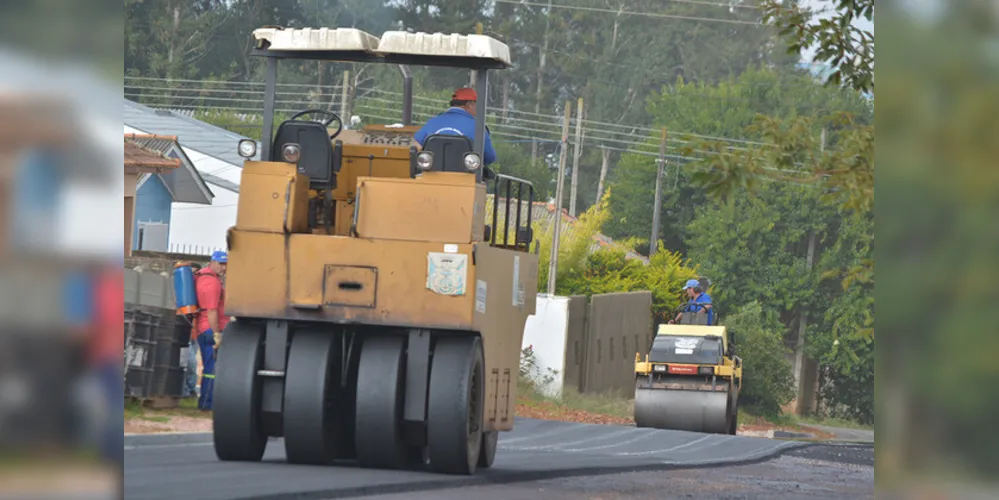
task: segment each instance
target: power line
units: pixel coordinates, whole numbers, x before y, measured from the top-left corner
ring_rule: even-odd
[[[611,9],[581,6],[542,3],[523,0],[494,0],[495,2],[519,5],[560,8],[564,9],[585,11],[642,17],[684,20],[691,21],[712,22],[716,22],[745,25],[762,26],[760,22],[740,20],[670,14],[654,13],[647,12],[619,11]]]

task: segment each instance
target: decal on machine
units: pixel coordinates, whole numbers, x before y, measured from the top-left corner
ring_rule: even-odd
[[[487,290],[487,283],[481,279],[476,281],[475,308],[477,313],[485,314],[486,310]]]
[[[426,288],[438,294],[456,296],[465,295],[466,287],[468,264],[467,266],[468,256],[464,254],[455,254],[431,252],[428,255],[428,268]]]
[[[520,272],[519,263],[519,256],[514,256],[513,267],[512,306],[522,306],[524,302],[523,286],[520,282],[519,276]]]

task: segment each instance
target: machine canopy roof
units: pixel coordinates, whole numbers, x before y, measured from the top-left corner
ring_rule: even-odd
[[[330,60],[458,67],[474,69],[502,69],[512,66],[508,45],[488,36],[474,34],[470,35],[397,31],[386,31],[380,39],[361,30],[350,28],[307,28],[289,29],[278,27],[257,28],[253,33],[258,55],[283,58]]]

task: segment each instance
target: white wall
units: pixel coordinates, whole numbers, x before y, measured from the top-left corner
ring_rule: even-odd
[[[565,358],[568,329],[568,316],[569,298],[542,294],[537,294],[536,314],[529,316],[526,323],[522,348],[533,346],[537,367],[534,377],[535,381],[540,383],[544,374],[550,374],[549,369],[558,371],[553,381],[542,389],[550,396],[557,397],[561,395],[565,366]]]
[[[227,230],[235,224],[236,218],[238,194],[206,181],[215,196],[211,205],[204,205],[185,203],[172,203],[169,236],[169,247],[186,245],[226,249],[225,235]],[[185,147],[182,142],[178,141],[196,169],[202,173],[216,176],[239,185],[242,170],[240,166],[234,165]],[[123,133],[133,133],[142,134],[146,132],[126,126]]]

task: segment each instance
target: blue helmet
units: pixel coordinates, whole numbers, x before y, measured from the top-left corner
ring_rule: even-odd
[[[227,263],[227,252],[220,250],[213,252],[210,260],[222,263]]]
[[[699,281],[695,279],[691,279],[686,282],[686,283],[683,289],[684,291],[692,288],[699,287],[700,285]]]

